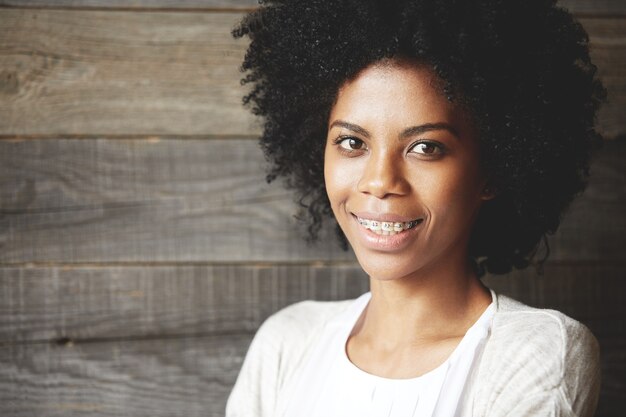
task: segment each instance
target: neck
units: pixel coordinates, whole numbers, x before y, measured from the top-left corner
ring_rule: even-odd
[[[491,302],[491,295],[479,280],[468,262],[446,262],[446,268],[439,268],[432,272],[425,272],[391,280],[379,280],[374,277],[369,278],[372,296],[365,313],[354,330],[365,334],[376,335],[376,339],[390,346],[424,340],[462,336],[477,319]]]

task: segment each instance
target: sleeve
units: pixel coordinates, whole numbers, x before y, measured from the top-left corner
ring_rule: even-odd
[[[545,417],[578,417],[579,415],[574,413],[563,393],[557,389],[539,393],[522,398],[518,403],[514,405],[510,412],[505,415],[508,417],[536,417],[540,416]]]
[[[228,399],[226,407],[226,417],[273,417],[277,397],[282,345],[281,336],[280,316],[275,315],[268,318],[259,329],[252,341],[245,358],[235,384]]]
[[[568,342],[566,346],[563,383],[563,389],[574,416],[593,417],[597,404],[600,390],[600,350],[598,342],[589,329],[580,323],[570,320],[566,325],[566,332]]]
[[[597,341],[591,332],[583,325],[569,318],[563,325],[563,332],[564,342],[553,357],[560,358],[559,362],[561,373],[557,383],[551,386],[542,386],[541,382],[537,380],[531,385],[526,386],[525,395],[518,395],[517,399],[509,403],[511,407],[509,412],[504,415],[508,417],[523,417],[540,416],[563,417],[593,417],[599,396],[600,380],[599,347]],[[543,370],[556,368],[544,363]],[[544,380],[550,378],[544,374]]]

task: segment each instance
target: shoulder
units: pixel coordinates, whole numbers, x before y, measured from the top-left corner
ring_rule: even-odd
[[[259,330],[264,332],[277,330],[284,331],[288,331],[285,335],[289,338],[291,334],[305,336],[313,329],[325,323],[347,309],[355,300],[331,301],[316,301],[308,300],[293,304],[282,309],[270,316],[263,324]]]
[[[334,301],[314,301],[308,300],[293,304],[282,309],[267,318],[258,330],[255,340],[257,347],[272,351],[283,356],[285,358],[300,355],[319,334],[326,325],[338,316],[354,303],[354,300]],[[291,364],[291,362],[287,362],[284,366]]]
[[[497,304],[492,327],[492,337],[496,345],[501,344],[505,347],[518,346],[521,350],[517,352],[535,355],[537,361],[543,359],[552,361],[561,366],[558,373],[561,378],[566,376],[564,367],[569,359],[578,358],[582,356],[599,356],[599,346],[597,340],[586,326],[572,318],[556,310],[531,307],[504,295],[497,295]]]
[[[285,372],[289,366],[294,365],[298,357],[302,355],[321,332],[325,326],[348,308],[355,300],[333,301],[316,301],[306,300],[283,308],[266,319],[259,329],[250,347],[250,351],[259,351],[264,356],[280,357],[280,367],[279,372]]]
[[[274,415],[279,393],[292,375],[326,325],[334,320],[351,306],[355,300],[343,301],[302,301],[284,308],[267,318],[258,330],[251,343],[234,387],[228,400],[226,412],[227,417],[260,416],[270,416]]]
[[[562,313],[555,310],[534,308],[502,295],[496,295],[496,313],[494,314],[490,336],[486,345],[481,366],[482,373],[481,378],[490,393],[483,392],[483,396],[488,396],[491,407],[510,411],[512,406],[523,407],[526,400],[529,406],[540,404],[569,411],[561,415],[591,416],[596,403],[599,387],[599,346],[597,340],[586,326]]]

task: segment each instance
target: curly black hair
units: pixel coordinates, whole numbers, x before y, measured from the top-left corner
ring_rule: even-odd
[[[514,267],[525,268],[533,259],[541,242],[558,228],[563,213],[574,197],[584,189],[588,175],[590,157],[603,140],[594,127],[597,111],[606,94],[588,54],[588,35],[570,13],[550,0],[262,0],[263,5],[246,16],[231,34],[237,38],[248,36],[251,41],[240,69],[246,73],[241,82],[253,86],[243,100],[265,122],[260,144],[272,166],[267,178],[270,182],[281,175],[298,194],[298,201],[308,211],[309,237],[315,239],[323,220],[332,214],[326,193],[323,174],[324,149],[329,115],[340,87],[365,67],[385,59],[408,58],[428,65],[440,77],[442,94],[468,109],[480,133],[481,161],[498,196],[483,204],[470,239],[469,254],[474,260],[478,273],[507,273]]]

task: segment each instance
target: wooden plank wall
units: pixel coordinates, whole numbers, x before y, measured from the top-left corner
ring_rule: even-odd
[[[0,416],[220,416],[254,330],[268,315],[286,305],[302,299],[342,299],[364,293],[368,282],[351,255],[332,245],[306,246],[292,216],[297,212],[289,193],[263,181],[264,161],[255,142],[259,125],[241,106],[238,68],[246,44],[230,39],[229,30],[255,3],[251,0],[58,0],[0,0]],[[626,385],[626,290],[623,251],[626,241],[626,175],[623,168],[626,155],[626,4],[620,0],[573,0],[563,3],[577,13],[590,35],[600,75],[608,86],[610,101],[599,117],[608,142],[593,165],[591,186],[572,208],[559,233],[551,238],[552,256],[542,277],[529,270],[486,280],[491,287],[533,305],[556,308],[586,323],[596,334],[602,346],[603,387],[597,416],[621,416]]]

